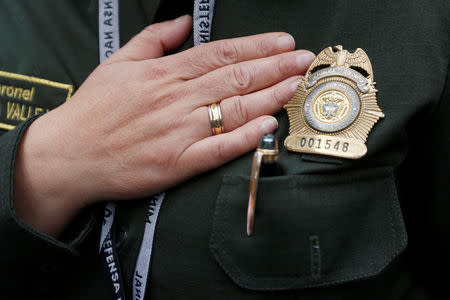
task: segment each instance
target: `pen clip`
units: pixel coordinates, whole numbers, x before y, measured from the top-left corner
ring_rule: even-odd
[[[249,236],[252,234],[254,222],[254,218],[255,204],[256,201],[258,184],[261,165],[264,154],[260,151],[256,151],[254,155],[250,179],[250,188],[248,205],[247,218],[247,235]]]
[[[255,207],[257,196],[258,184],[259,178],[261,171],[261,167],[262,163],[275,163],[278,159],[278,142],[272,134],[264,134],[261,138],[258,146],[253,157],[252,170],[251,168],[249,195],[247,215],[247,223],[246,230],[248,237],[252,234],[254,226],[255,212]]]

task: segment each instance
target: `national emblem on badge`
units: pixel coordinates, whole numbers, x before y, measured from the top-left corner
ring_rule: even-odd
[[[286,148],[291,151],[326,155],[346,158],[357,159],[365,155],[367,151],[365,143],[370,131],[379,118],[383,118],[384,114],[377,105],[375,83],[371,64],[366,52],[358,47],[354,53],[350,53],[339,45],[334,47],[329,47],[321,51],[309,68],[304,78],[301,82],[294,96],[284,107],[287,111],[290,125],[289,135],[284,142]]]

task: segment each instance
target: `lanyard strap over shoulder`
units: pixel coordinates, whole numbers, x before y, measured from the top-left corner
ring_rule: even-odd
[[[120,48],[119,20],[119,5],[118,0],[99,0],[98,5],[98,11],[99,15],[98,19],[99,31],[99,58],[100,64]]]
[[[99,251],[104,261],[105,269],[111,278],[115,299],[120,300],[125,300],[122,277],[120,270],[118,257],[116,252],[114,223],[115,215],[115,204],[112,202],[108,202],[105,208],[99,247]],[[99,61],[101,63],[120,48],[119,21],[119,5],[118,0],[98,0],[98,11],[99,15],[98,19],[99,37]]]
[[[142,242],[136,265],[133,281],[133,300],[144,299],[149,273],[155,228],[160,208],[164,197],[164,193],[155,196],[151,198],[145,221],[145,228]],[[125,300],[124,287],[116,247],[114,222],[116,213],[116,205],[112,202],[108,202],[105,208],[99,247],[99,251],[104,261],[105,269],[111,280],[115,299],[120,300]],[[99,58],[100,64],[120,48],[119,5],[118,0],[99,0],[98,8],[99,16]]]
[[[133,300],[137,300],[144,299],[149,275],[154,236],[156,224],[159,213],[165,194],[161,193],[152,197],[150,201],[145,221],[144,234],[137,260],[133,277]],[[105,261],[105,266],[108,274],[110,275],[116,300],[125,300],[123,285],[116,248],[115,239],[115,228],[114,223],[116,212],[114,202],[108,202],[105,209],[100,240],[99,251]],[[120,48],[119,5],[119,0],[98,0],[99,44],[99,59],[100,64]],[[209,42],[211,38],[211,30],[215,0],[195,0],[194,7],[194,18],[193,22],[194,40],[195,45]]]
[[[148,285],[148,278],[153,247],[153,242],[157,220],[162,202],[166,194],[162,193],[161,194],[153,196],[150,201],[146,216],[144,233],[140,249],[136,263],[135,270],[133,277],[133,300],[137,300],[144,299],[147,285]]]
[[[148,283],[148,277],[150,270],[151,259],[153,247],[153,243],[156,225],[159,213],[165,194],[161,193],[152,197],[149,202],[148,210],[144,222],[144,233],[133,276],[133,300],[140,300],[145,298],[145,293]],[[104,261],[105,269],[111,280],[116,300],[125,300],[124,288],[120,266],[116,248],[116,233],[114,221],[115,217],[115,204],[110,202],[106,205],[105,209],[101,234],[100,247],[100,253]]]
[[[198,45],[210,42],[211,38],[211,30],[213,19],[214,12],[215,0],[194,0],[193,23],[193,29],[194,45]]]

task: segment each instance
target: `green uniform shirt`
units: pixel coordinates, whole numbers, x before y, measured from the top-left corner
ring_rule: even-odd
[[[448,77],[450,7],[448,1],[325,1],[217,0],[212,28],[212,39],[216,40],[273,31],[286,31],[294,36],[297,46],[317,53],[325,47],[341,44],[348,50],[363,48],[371,59],[376,82],[378,103],[385,115],[374,127],[367,140],[368,153],[360,160],[348,160],[288,152],[281,143],[288,134],[289,124],[285,111],[278,113],[279,128],[275,134],[280,143],[279,163],[283,170],[282,176],[260,178],[255,233],[250,238],[244,233],[252,153],[170,189],[162,206],[155,235],[147,299],[431,299],[440,291],[446,291],[450,266],[450,206],[449,201],[450,101]],[[112,287],[98,253],[102,205],[90,208],[75,220],[58,241],[39,233],[22,222],[14,212],[13,185],[15,156],[22,134],[33,119],[23,122],[27,118],[62,104],[82,83],[98,64],[98,9],[96,0],[49,1],[2,0],[0,12],[0,125],[4,124],[0,141],[0,295],[6,299],[112,299]],[[143,231],[148,199],[118,202],[116,219],[118,240],[117,246],[127,297],[131,297],[132,277]],[[122,45],[148,24],[192,12],[194,1],[133,0],[120,2],[120,33]],[[38,82],[12,74],[31,76],[47,80]],[[182,48],[192,47],[192,38]]]

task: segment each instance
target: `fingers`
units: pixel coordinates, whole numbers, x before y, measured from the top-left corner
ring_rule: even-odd
[[[220,102],[221,111],[223,120],[224,130],[226,132],[232,131],[250,121],[258,117],[265,115],[272,115],[280,111],[287,102],[291,99],[298,87],[301,76],[294,76],[278,84],[262,90],[243,96],[235,96],[224,100]],[[194,131],[197,133],[199,138],[211,136],[210,123],[208,116],[208,109],[205,105],[193,112],[192,117],[189,123],[195,125]]]
[[[222,99],[238,95],[244,95],[273,85],[289,77],[297,75],[304,74],[314,58],[314,54],[305,50],[301,50],[293,52],[281,54],[265,58],[257,59],[224,67],[187,82],[186,83],[187,88],[192,96],[191,102],[194,106],[198,107],[221,101]]]
[[[243,154],[255,149],[261,136],[266,133],[272,133],[278,126],[276,119],[271,116],[263,116],[249,122],[233,131],[209,137],[191,145],[180,157],[179,162],[185,165],[185,169],[195,174],[217,167],[242,155]]]
[[[221,102],[220,105],[223,118],[224,130],[225,132],[229,132],[258,117],[264,115],[272,115],[280,111],[287,102],[291,99],[298,87],[301,76],[295,76],[269,88],[243,96],[237,96],[226,99]]]
[[[162,59],[167,63],[169,68],[173,64],[180,66],[186,66],[187,68],[180,69],[175,75],[182,79],[192,79],[216,69],[227,65],[249,60],[270,56],[289,51],[294,50],[295,44],[294,38],[287,33],[269,33],[231,39],[210,42],[210,43],[197,46],[168,58]]]
[[[178,47],[186,40],[190,33],[192,25],[192,19],[189,15],[185,15],[174,20],[167,21],[160,23],[153,24],[145,28],[118,51],[108,59],[108,63],[122,61],[137,61],[161,57],[165,51],[172,50]]]

